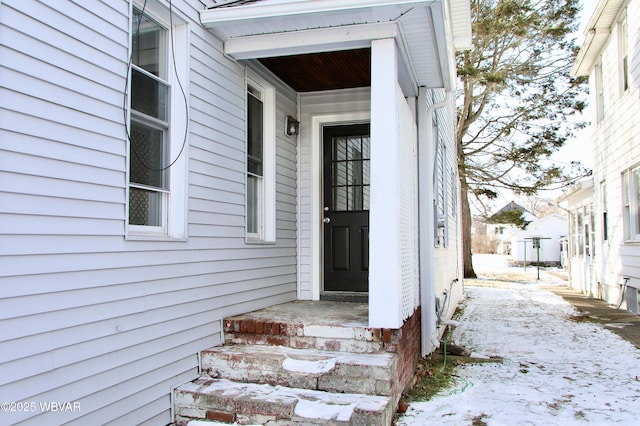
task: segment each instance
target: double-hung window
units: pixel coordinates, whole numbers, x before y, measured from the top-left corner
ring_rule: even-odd
[[[186,25],[176,26],[173,32],[156,17],[144,10],[134,7],[132,11],[129,101],[130,105],[128,123],[129,171],[128,200],[128,235],[142,235],[184,237],[186,226],[184,225],[186,192],[185,186],[186,174],[186,131],[187,99],[183,89],[177,97],[176,83],[180,77],[176,75],[176,70],[184,68],[185,56],[171,55],[170,42],[179,43],[185,41]]]
[[[628,46],[628,28],[626,10],[618,26],[619,51],[620,85],[621,92],[623,93],[627,91],[629,87],[629,69]]]
[[[606,183],[604,180],[600,185],[600,200],[602,216],[602,240],[606,242],[609,238],[608,217],[607,192],[607,188]]]
[[[596,64],[594,71],[595,87],[596,121],[598,124],[601,123],[604,118],[605,108],[604,87],[603,68],[602,63],[600,58],[600,63]]]
[[[448,235],[447,222],[449,197],[447,193],[452,189],[448,180],[450,176],[448,172],[447,153],[445,142],[439,134],[437,130],[437,123],[434,122],[434,136],[436,139],[434,182],[434,230],[435,236],[434,245],[437,247],[446,247],[448,244]]]
[[[248,242],[275,242],[275,89],[264,80],[255,74],[251,74],[247,81],[246,106],[247,139],[246,144],[246,234]]]
[[[622,182],[623,216],[624,237],[626,241],[640,241],[640,165],[624,171],[622,174]]]

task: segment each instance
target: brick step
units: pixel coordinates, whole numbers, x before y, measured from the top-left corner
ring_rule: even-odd
[[[219,378],[249,383],[268,384],[332,392],[359,393],[374,395],[393,396],[394,391],[393,386],[396,379],[397,354],[383,352],[372,354],[363,354],[305,349],[251,345],[227,345],[206,350],[201,353],[201,362],[203,371],[213,378]]]
[[[337,393],[269,385],[265,384],[241,383],[220,379],[208,379],[202,378],[175,389],[174,395],[176,407],[176,425],[186,426],[195,420],[208,420],[229,423],[278,426],[292,425],[391,425],[394,412],[390,397],[348,393]]]
[[[315,349],[328,351],[361,353],[396,352],[401,335],[400,330],[385,329],[365,327],[360,325],[330,324],[321,321],[313,322],[298,322],[294,320],[269,321],[258,316],[257,312],[224,319],[225,344],[236,344],[282,346],[303,349]]]

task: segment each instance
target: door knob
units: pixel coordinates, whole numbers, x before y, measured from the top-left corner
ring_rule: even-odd
[[[323,223],[330,223],[331,219],[329,217],[325,217],[324,219],[323,217]]]

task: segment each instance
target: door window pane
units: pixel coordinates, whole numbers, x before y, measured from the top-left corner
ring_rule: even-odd
[[[347,175],[347,162],[333,162],[333,186],[342,186],[347,185],[348,180]]]
[[[333,210],[338,211],[348,211],[348,204],[347,187],[343,186],[344,187],[333,187]]]
[[[332,183],[333,211],[360,211],[369,209],[369,184],[370,166],[368,157],[369,149],[369,137],[351,136],[347,137],[334,137],[332,143]]]

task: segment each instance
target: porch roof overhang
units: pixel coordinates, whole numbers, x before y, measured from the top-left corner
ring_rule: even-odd
[[[455,65],[453,53],[456,47],[467,48],[470,43],[471,25],[468,0],[304,0],[241,0],[222,3],[199,13],[202,24],[210,29],[224,42],[224,53],[237,60],[259,59],[287,83],[296,79],[287,73],[288,69],[298,69],[295,73],[309,77],[309,73],[299,71],[303,56],[311,63],[330,58],[335,53],[341,53],[339,60],[343,70],[364,68],[348,61],[361,60],[361,54],[352,59],[347,51],[362,51],[370,48],[373,39],[395,38],[401,55],[400,72],[402,88],[414,92],[418,86],[453,88],[455,84]],[[332,87],[319,86],[303,90],[321,90]]]
[[[574,76],[588,76],[599,60],[602,50],[606,44],[611,33],[611,29],[617,20],[626,0],[600,0],[584,31],[585,38],[571,71]]]
[[[556,204],[567,202],[575,198],[584,197],[584,195],[592,195],[593,193],[594,182],[592,178],[589,178],[576,183],[563,193],[554,200]]]

